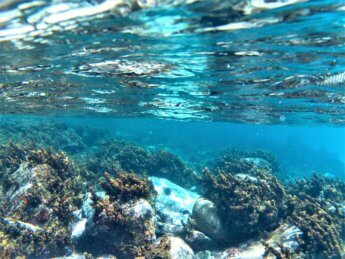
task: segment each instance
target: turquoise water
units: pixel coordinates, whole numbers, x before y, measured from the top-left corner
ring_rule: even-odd
[[[97,256],[127,258],[342,258],[345,254],[345,44],[345,4],[337,0],[308,1],[214,0],[151,0],[27,1],[3,0],[0,6],[0,258],[23,256],[30,258],[92,258]]]

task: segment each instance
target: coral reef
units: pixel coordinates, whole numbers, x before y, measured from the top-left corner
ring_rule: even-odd
[[[0,125],[0,143],[5,142],[0,148],[0,258],[22,257],[43,258],[84,254],[89,258],[106,255],[118,258],[208,258],[212,257],[225,258],[233,256],[279,258],[344,258],[345,222],[345,185],[343,181],[315,174],[307,178],[281,184],[276,177],[282,176],[274,156],[262,151],[251,152],[225,151],[211,166],[211,171],[207,168],[198,175],[180,159],[166,150],[149,151],[135,144],[108,138],[108,134],[83,128],[69,128],[62,124],[34,124],[25,126],[7,123]],[[63,152],[55,152],[62,148],[73,155],[73,161]],[[9,138],[26,145],[13,144]],[[54,149],[44,147],[51,145]]]
[[[155,231],[153,219],[153,209],[148,201],[153,199],[155,195],[151,184],[148,180],[139,177],[134,174],[130,174],[120,173],[117,178],[112,178],[106,173],[102,185],[106,193],[105,199],[100,198],[94,193],[92,193],[93,205],[94,212],[91,218],[87,221],[85,231],[79,242],[78,249],[85,251],[91,252],[96,255],[100,255],[109,253],[115,255],[119,258],[132,258],[136,256],[144,256],[155,239]]]
[[[139,146],[114,139],[107,142],[100,146],[96,153],[91,156],[86,158],[86,167],[88,171],[94,172],[99,175],[108,172],[111,174],[115,174],[120,171],[131,172],[135,172],[140,175],[157,176],[166,178],[182,186],[190,187],[197,184],[197,178],[193,170],[186,166],[180,159],[169,152],[163,150],[155,152],[150,152]]]
[[[339,204],[345,202],[345,182],[337,179],[331,179],[319,174],[313,173],[310,178],[298,179],[293,183],[288,186],[291,192],[294,192],[298,197],[302,198],[307,195],[320,201],[329,202],[335,204]]]
[[[4,195],[1,196],[2,208],[1,212],[2,220],[0,224],[0,257],[4,258],[21,256],[38,257],[48,257],[68,254],[71,250],[70,227],[75,218],[74,212],[81,204],[81,190],[82,183],[75,166],[64,153],[56,153],[49,149],[33,149],[29,146],[23,147],[11,143],[0,148],[0,165],[1,177],[0,181]]]
[[[101,183],[102,188],[106,191],[106,193],[112,197],[116,197],[118,201],[123,202],[127,202],[134,199],[142,198],[148,200],[152,200],[155,193],[154,188],[152,182],[146,179],[147,178],[142,178],[133,173],[127,174],[128,173],[119,172],[116,178],[111,178],[109,174],[107,173],[104,174],[106,180]]]
[[[93,128],[87,126],[83,127],[69,127],[65,124],[60,122],[37,122],[25,121],[25,122],[13,120],[8,121],[0,124],[0,143],[4,144],[11,140],[16,143],[26,144],[32,142],[38,147],[46,148],[50,147],[56,150],[60,150],[68,153],[69,154],[77,154],[83,151],[87,148],[99,143],[108,136],[104,130]]]
[[[271,154],[267,152],[261,150],[253,151],[241,151],[234,149],[226,150],[221,153],[216,159],[214,164],[212,164],[210,168],[212,168],[215,170],[221,170],[227,172],[245,173],[249,170],[254,166],[262,167],[276,175],[280,172],[279,165],[276,158]]]
[[[204,170],[204,177],[203,184],[205,191],[205,197],[213,201],[218,211],[220,217],[228,233],[228,237],[222,241],[228,243],[237,243],[254,237],[266,231],[272,230],[278,226],[281,219],[285,217],[287,209],[285,202],[285,192],[282,186],[278,183],[277,179],[264,170],[255,166],[247,171],[248,177],[243,177],[243,174],[234,174],[229,172],[219,171],[213,173],[207,169]]]
[[[299,240],[302,248],[300,252],[304,257],[311,257],[315,255],[321,256],[323,258],[342,258],[344,251],[342,251],[342,247],[340,235],[341,227],[336,219],[328,213],[313,199],[311,200],[305,199],[296,201],[294,211],[288,219],[301,230],[303,234],[303,239]]]
[[[238,160],[237,165],[233,159],[231,163],[226,165],[230,172],[218,171],[214,173],[207,169],[204,172],[204,180],[205,196],[216,204],[217,210],[229,235],[225,240],[233,244],[258,236],[264,237],[265,232],[274,230],[285,221],[299,229],[302,234],[295,240],[299,244],[297,249],[288,248],[281,245],[273,245],[266,242],[266,254],[272,254],[280,258],[288,258],[294,255],[309,257],[316,255],[326,258],[341,258],[344,254],[341,240],[344,236],[344,217],[343,213],[344,193],[344,183],[339,181],[315,175],[310,179],[297,180],[294,184],[289,183],[286,187],[280,184],[267,168],[254,166],[250,167]],[[201,231],[206,230],[199,227]]]
[[[306,256],[311,256],[316,254],[322,257],[333,258],[341,258],[345,253],[342,243],[345,238],[345,224],[343,211],[345,199],[345,183],[336,179],[330,179],[314,173],[309,179],[300,179],[289,185],[287,188],[290,194],[289,198],[289,202],[293,208],[292,212],[289,216],[289,221],[301,229],[304,235],[301,241],[302,249],[302,253]]]

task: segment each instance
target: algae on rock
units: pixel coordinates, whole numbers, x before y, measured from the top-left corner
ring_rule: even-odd
[[[82,184],[76,167],[64,153],[56,153],[49,149],[40,149],[36,150],[29,146],[24,147],[10,143],[9,145],[2,146],[0,150],[0,171],[2,172],[0,181],[4,194],[1,201],[3,205],[2,213],[2,221],[0,224],[1,239],[0,246],[0,257],[16,257],[20,256],[39,257],[48,257],[64,255],[68,253],[72,247],[72,243],[70,238],[71,232],[71,225],[75,219],[74,212],[81,203]]]

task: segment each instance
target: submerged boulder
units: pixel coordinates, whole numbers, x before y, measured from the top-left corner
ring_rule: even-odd
[[[187,224],[188,218],[192,213],[192,210],[195,202],[199,196],[198,194],[187,189],[181,187],[168,180],[163,178],[153,177],[149,177],[153,184],[154,188],[157,193],[155,204],[157,216],[157,234],[171,234],[178,235],[184,233],[184,226]]]
[[[184,238],[189,245],[190,245],[193,250],[194,251],[198,251],[212,249],[212,250],[218,247],[217,243],[218,242],[213,240],[204,233],[200,231],[192,229],[189,229],[184,237]]]
[[[218,214],[217,208],[214,203],[209,200],[203,198],[199,198],[195,203],[193,209],[191,221],[197,230],[199,230],[204,233],[208,236],[215,240],[222,240],[226,239],[227,235],[223,224]]]
[[[189,247],[187,243],[184,242],[181,238],[175,237],[170,237],[170,247],[171,245],[170,252],[170,258],[173,259],[178,259],[182,258],[189,259],[193,259],[194,255],[194,254],[193,250]]]

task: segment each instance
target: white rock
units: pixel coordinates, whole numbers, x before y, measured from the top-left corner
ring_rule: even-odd
[[[22,229],[31,231],[32,232],[40,231],[42,230],[41,228],[30,223],[27,223],[22,221],[9,218],[4,218],[3,220],[5,224],[6,224],[11,227],[18,227]]]
[[[175,234],[182,232],[184,227],[183,224],[187,223],[189,215],[191,215],[193,207],[195,202],[200,196],[196,193],[181,187],[164,178],[153,177],[149,177],[149,180],[151,180],[157,193],[156,204],[156,210],[159,217],[157,217],[158,225],[162,234],[166,233],[170,233]]]
[[[265,242],[267,243],[271,246],[275,248],[276,250],[280,250],[280,248],[275,244],[280,243],[283,247],[290,250],[292,252],[297,250],[299,246],[299,244],[297,241],[296,236],[301,237],[303,234],[301,230],[297,227],[293,225],[287,224],[283,224],[278,228],[274,231],[272,233],[269,239]]]
[[[81,220],[76,223],[73,227],[71,237],[73,239],[77,239],[84,233],[85,229],[85,227],[87,220],[86,218],[82,218]]]
[[[125,214],[136,216],[134,217],[138,219],[138,218],[147,219],[153,216],[154,215],[154,211],[151,205],[147,200],[143,199],[139,199],[133,203],[127,203],[122,206],[123,209]]]
[[[94,210],[92,207],[92,202],[93,202],[91,198],[91,194],[89,193],[88,192],[85,196],[85,200],[82,206],[82,216],[86,218],[89,218],[93,216]],[[100,192],[96,192],[96,196],[101,199],[104,199],[105,197],[105,192],[103,191],[98,191]]]
[[[246,174],[243,174],[239,173],[241,174],[237,174],[234,176],[238,179],[244,180],[247,179],[254,183],[258,183],[258,179],[257,178]]]
[[[192,259],[194,258],[194,254],[193,250],[189,247],[187,243],[184,242],[181,238],[177,237],[169,237],[171,247],[170,250],[170,258],[173,259]]]

